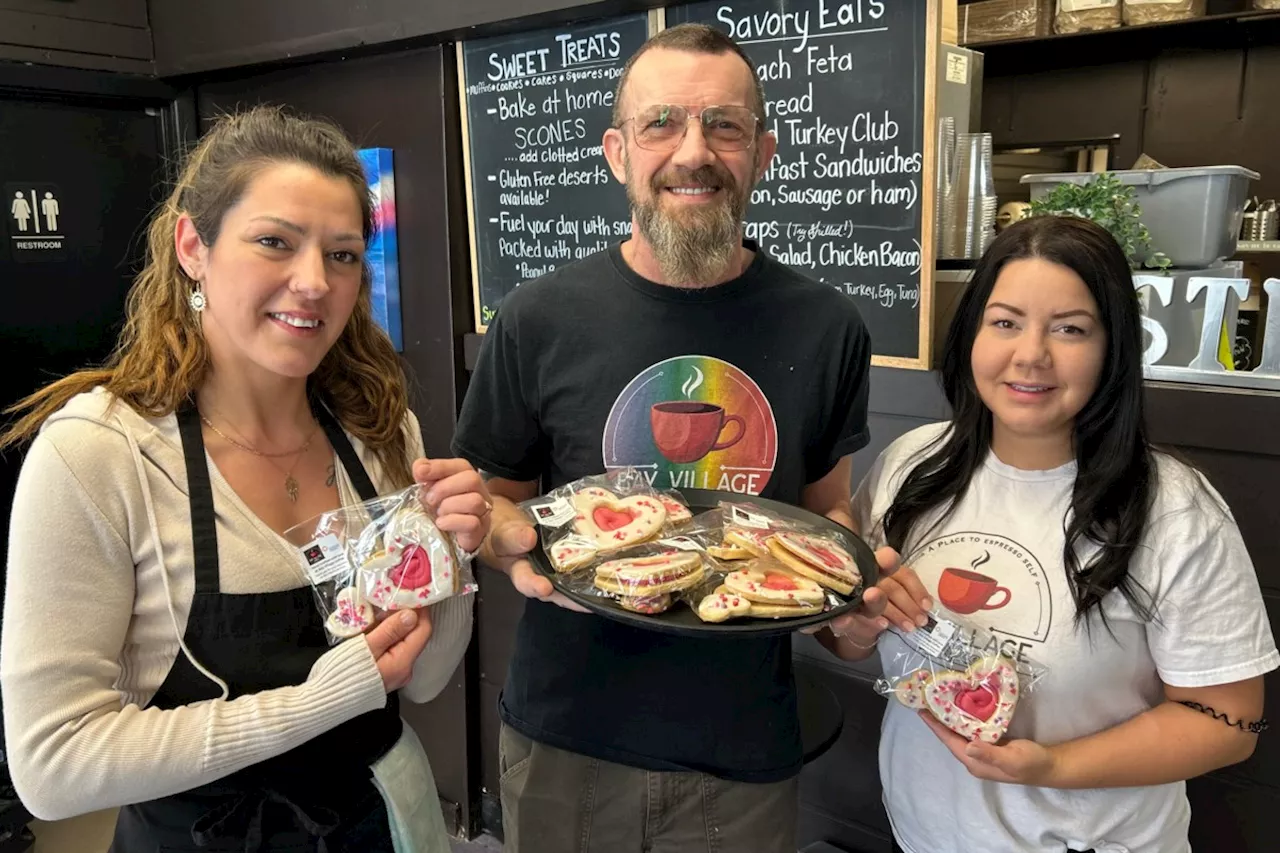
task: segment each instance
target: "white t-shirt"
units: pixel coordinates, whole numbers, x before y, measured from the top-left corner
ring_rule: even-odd
[[[1094,616],[1091,636],[1073,623],[1075,610],[1062,560],[1063,526],[1075,479],[1075,463],[1044,472],[1014,469],[990,454],[951,516],[931,531],[939,511],[917,524],[902,561],[918,573],[941,614],[990,631],[1002,640],[1002,651],[1043,664],[1049,670],[1020,702],[1008,736],[1054,745],[1114,727],[1163,701],[1162,685],[1200,687],[1244,680],[1276,669],[1280,661],[1252,563],[1227,505],[1200,475],[1169,457],[1158,454],[1159,485],[1144,541],[1132,560],[1130,572],[1156,600],[1159,623],[1143,623],[1117,590],[1103,599],[1111,633]],[[879,760],[885,801],[898,842],[909,853],[1064,853],[1065,848],[1113,853],[1181,853],[1188,850],[1189,807],[1183,783],[1137,788],[1066,790],[981,781],[971,776],[912,710],[890,700],[883,722]],[[924,456],[922,449],[950,425],[927,425],[901,437],[883,452],[855,495],[855,513],[873,548],[885,545],[882,518],[904,478]],[[878,642],[884,673],[900,672],[909,647],[890,631]],[[1082,565],[1094,553],[1081,548]]]

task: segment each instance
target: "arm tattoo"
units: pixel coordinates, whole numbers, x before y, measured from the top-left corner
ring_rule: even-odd
[[[1208,715],[1230,726],[1249,733],[1258,734],[1270,728],[1267,720],[1263,718],[1256,722],[1246,724],[1243,720],[1232,722],[1227,714],[1218,712],[1212,708],[1193,701],[1179,700],[1179,704]]]

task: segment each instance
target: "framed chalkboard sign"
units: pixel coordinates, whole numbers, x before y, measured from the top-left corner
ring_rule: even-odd
[[[522,283],[629,236],[631,217],[625,191],[615,183],[603,155],[602,138],[611,121],[614,91],[626,61],[648,37],[659,18],[641,14],[458,43],[458,50],[473,285],[477,332],[486,330],[504,297]]]
[[[665,9],[665,26],[694,22],[718,26],[742,45],[755,64],[765,88],[768,127],[778,138],[778,153],[763,180],[756,186],[747,215],[747,234],[777,259],[840,290],[856,302],[871,333],[875,364],[928,369],[930,365],[934,192],[935,80],[940,24],[938,0],[714,0]]]

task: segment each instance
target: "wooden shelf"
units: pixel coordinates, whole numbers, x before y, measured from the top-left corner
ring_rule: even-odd
[[[1237,254],[1272,253],[1280,253],[1280,240],[1271,240],[1269,241],[1239,241],[1237,247]]]
[[[962,45],[984,54],[984,72],[989,75],[1001,75],[1062,66],[1076,66],[1098,61],[1113,61],[1120,56],[1137,59],[1171,48],[1188,47],[1233,46],[1247,42],[1280,43],[1280,10],[1245,10],[1226,12],[1171,22],[1126,26],[1105,30],[983,42]]]

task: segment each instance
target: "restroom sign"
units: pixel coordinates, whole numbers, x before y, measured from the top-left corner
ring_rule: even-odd
[[[58,186],[49,182],[4,183],[3,196],[0,200],[0,210],[4,212],[6,239],[11,257],[18,262],[33,262],[65,259],[67,246],[65,200]]]

